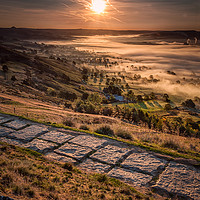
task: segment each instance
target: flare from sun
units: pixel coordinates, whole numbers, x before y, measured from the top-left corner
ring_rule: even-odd
[[[100,14],[104,13],[105,10],[107,5],[107,1],[103,0],[92,0],[91,9],[91,11],[92,9],[95,13]]]

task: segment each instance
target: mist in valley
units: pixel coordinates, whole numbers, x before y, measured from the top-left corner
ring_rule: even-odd
[[[74,40],[68,41],[45,41],[45,44],[49,44],[59,46],[70,46],[80,51],[80,58],[81,56],[81,51],[85,51],[92,55],[93,53],[98,57],[105,57],[105,55],[109,56],[112,61],[116,61],[118,64],[113,66],[109,69],[97,64],[93,66],[85,65],[85,66],[107,71],[108,72],[126,72],[126,76],[132,77],[136,74],[140,74],[142,78],[148,79],[150,75],[159,80],[159,82],[153,83],[144,83],[141,81],[139,86],[149,88],[156,92],[165,93],[181,96],[183,99],[188,98],[193,98],[196,96],[200,96],[199,83],[200,85],[200,45],[193,43],[190,45],[183,44],[187,41],[183,39],[174,40],[172,39],[160,39],[146,38],[141,34],[136,34],[134,35],[128,35],[110,36],[112,35],[100,36],[95,35],[93,36],[78,37]],[[168,74],[169,70],[175,73],[175,75]],[[146,68],[141,70],[142,66]]]

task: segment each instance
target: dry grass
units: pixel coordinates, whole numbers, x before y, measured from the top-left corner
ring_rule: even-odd
[[[144,199],[148,197],[138,192],[132,187],[115,179],[107,177],[106,175],[84,173],[70,164],[64,164],[48,160],[37,152],[13,146],[0,143],[0,154],[1,158],[0,165],[0,191],[1,195],[8,196],[15,199],[25,200],[28,199],[40,200],[47,199],[63,200],[72,199],[137,199]]]
[[[192,151],[195,152],[200,153],[200,140],[197,138],[188,138],[180,136],[166,134],[162,133],[158,133],[150,134],[146,133],[148,134],[142,134],[134,135],[136,139],[142,142],[146,142],[151,144],[151,143],[164,147],[182,152]]]
[[[154,144],[159,147],[163,147],[177,151],[187,154],[191,152],[200,158],[200,138],[192,138],[179,136],[160,133],[156,132],[152,130],[123,122],[118,119],[113,118],[99,115],[93,115],[81,113],[77,113],[70,110],[65,110],[61,107],[54,105],[34,100],[29,99],[25,99],[4,94],[0,95],[8,98],[12,98],[14,102],[18,102],[15,104],[0,104],[2,111],[12,114],[15,106],[16,114],[20,116],[27,116],[28,112],[28,118],[44,122],[48,122],[60,124],[64,122],[69,121],[73,122],[73,127],[78,129],[81,127],[86,127],[92,132],[93,132],[103,126],[108,125],[114,131],[114,135],[121,138],[138,141],[142,143]]]

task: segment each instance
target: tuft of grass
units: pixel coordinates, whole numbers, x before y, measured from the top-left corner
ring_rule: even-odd
[[[1,184],[8,187],[13,183],[13,179],[11,175],[9,174],[5,174],[1,177],[0,181],[0,185]]]
[[[70,120],[66,120],[62,123],[65,125],[70,127],[74,127],[74,123]]]
[[[97,181],[101,183],[104,182],[104,183],[108,181],[108,177],[104,174],[96,174],[94,175]]]
[[[176,141],[172,139],[170,139],[165,141],[164,141],[162,145],[162,147],[168,148],[172,149],[177,150],[181,149],[179,143]]]
[[[20,195],[20,197],[23,193],[23,189],[19,186],[14,186],[14,188],[12,190],[15,195]]]
[[[84,130],[88,130],[89,131],[90,130],[88,126],[84,125],[82,125],[78,128]]]
[[[116,132],[116,135],[124,139],[133,140],[133,137],[131,133],[127,131],[122,129],[118,129]]]
[[[26,195],[30,198],[33,198],[35,195],[35,191],[30,189],[26,191]]]
[[[63,168],[68,170],[71,171],[73,170],[73,165],[70,163],[65,163],[63,166]]]
[[[111,126],[103,126],[99,128],[95,131],[95,132],[103,135],[114,136],[114,131],[109,127]]]

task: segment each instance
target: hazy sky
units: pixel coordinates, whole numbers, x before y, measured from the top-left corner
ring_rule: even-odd
[[[167,30],[171,29],[175,30],[180,29],[191,29],[200,30],[200,0],[111,0],[107,2],[107,6],[104,13],[99,15],[94,12],[90,9],[91,0],[0,0],[0,27],[9,27],[14,26],[18,27],[41,28],[92,28],[115,29],[134,29],[147,30],[152,29]]]

